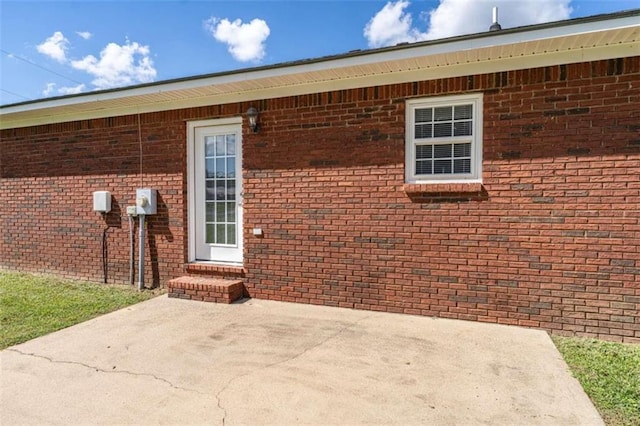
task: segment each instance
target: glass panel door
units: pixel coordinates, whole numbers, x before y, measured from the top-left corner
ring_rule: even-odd
[[[205,172],[206,186],[205,190],[206,228],[206,243],[210,244],[235,246],[237,241],[236,234],[237,221],[236,208],[236,154],[236,142],[235,133],[225,135],[209,136],[205,137]]]
[[[195,138],[195,163],[196,249],[196,259],[238,263],[242,262],[242,209],[240,197],[241,191],[241,148],[240,144],[241,138],[240,127],[228,126],[213,126],[204,128],[197,128]]]

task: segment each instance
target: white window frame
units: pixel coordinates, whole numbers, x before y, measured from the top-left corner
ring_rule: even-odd
[[[428,183],[465,183],[482,181],[482,165],[483,93],[413,99],[406,101],[405,156],[405,176],[406,182],[419,184]],[[416,146],[427,139],[415,139],[415,109],[460,105],[462,104],[473,104],[472,136],[432,138],[427,140],[432,144],[461,142],[471,140],[471,174],[446,174],[416,175]]]

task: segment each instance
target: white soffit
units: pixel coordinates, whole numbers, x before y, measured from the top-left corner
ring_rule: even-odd
[[[640,55],[640,22],[636,13],[630,16],[577,23],[571,21],[567,24],[554,26],[533,26],[525,30],[506,30],[470,36],[349,54],[323,59],[306,61],[172,81],[5,106],[0,108],[0,128],[4,129],[78,120],[254,100],[371,86],[513,70],[536,67]]]

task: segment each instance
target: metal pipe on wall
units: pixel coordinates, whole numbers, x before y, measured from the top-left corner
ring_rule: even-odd
[[[145,215],[139,215],[139,260],[139,266],[138,289],[140,292],[144,286],[144,270],[145,248]]]
[[[130,255],[129,260],[129,284],[134,286],[135,280],[135,270],[134,272],[135,265],[135,261],[134,238],[134,218],[130,215],[128,216],[129,230]]]

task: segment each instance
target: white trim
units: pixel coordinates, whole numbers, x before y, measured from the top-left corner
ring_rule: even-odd
[[[6,129],[90,119],[139,114],[239,102],[293,96],[331,91],[447,78],[566,64],[636,56],[640,50],[640,43],[537,54],[456,64],[439,65],[435,62],[432,67],[390,72],[379,74],[354,76],[343,79],[330,79],[293,84],[277,85],[215,95],[181,98],[149,102],[148,98],[135,105],[122,106],[116,101],[103,107],[80,104],[72,110],[58,110],[58,105],[29,104],[33,108],[15,112],[0,107],[0,129]]]
[[[446,96],[435,96],[412,99],[406,101],[405,116],[405,182],[413,184],[430,184],[482,182],[482,157],[483,135],[483,93],[474,93],[473,94]],[[423,107],[428,108],[438,106],[446,106],[469,103],[473,104],[473,132],[470,138],[472,143],[471,160],[471,174],[467,176],[445,175],[415,175],[415,150],[416,144],[414,134],[415,130],[414,123],[414,112],[416,108]],[[456,143],[456,138],[443,138],[439,140],[448,143]],[[431,142],[438,142],[438,139],[432,139]]]
[[[196,129],[205,127],[220,126],[242,125],[243,120],[242,117],[227,118],[193,121],[187,122],[187,170],[188,224],[188,262],[203,262],[196,259],[196,241],[195,230],[196,220],[195,211],[196,207],[195,202],[195,136]],[[238,266],[238,263],[218,262],[208,261],[207,263],[214,264]],[[239,183],[242,181],[242,170],[237,170]],[[236,154],[242,157],[242,148]],[[240,230],[240,237],[245,233]],[[243,224],[239,222],[239,228]]]
[[[117,90],[77,95],[0,108],[0,129],[11,128],[68,121],[159,111],[323,92],[328,91],[451,77],[624,57],[637,55],[640,49],[638,20],[635,16],[628,16],[535,26],[382,49],[310,61],[305,61],[183,80]]]
[[[598,32],[640,27],[637,16],[629,16],[606,20],[575,23],[568,21],[566,25],[560,25],[549,27],[516,29],[445,39],[435,42],[421,43],[395,48],[379,49],[353,56],[346,55],[322,60],[294,63],[288,66],[259,68],[207,77],[156,84],[140,87],[51,100],[45,100],[38,104],[44,107],[68,105],[135,96],[139,96],[232,83],[286,76],[294,73],[300,73],[329,70],[338,68],[359,66],[419,57],[481,49],[570,36],[581,36]],[[6,113],[17,112],[30,108],[32,104],[8,107]]]

